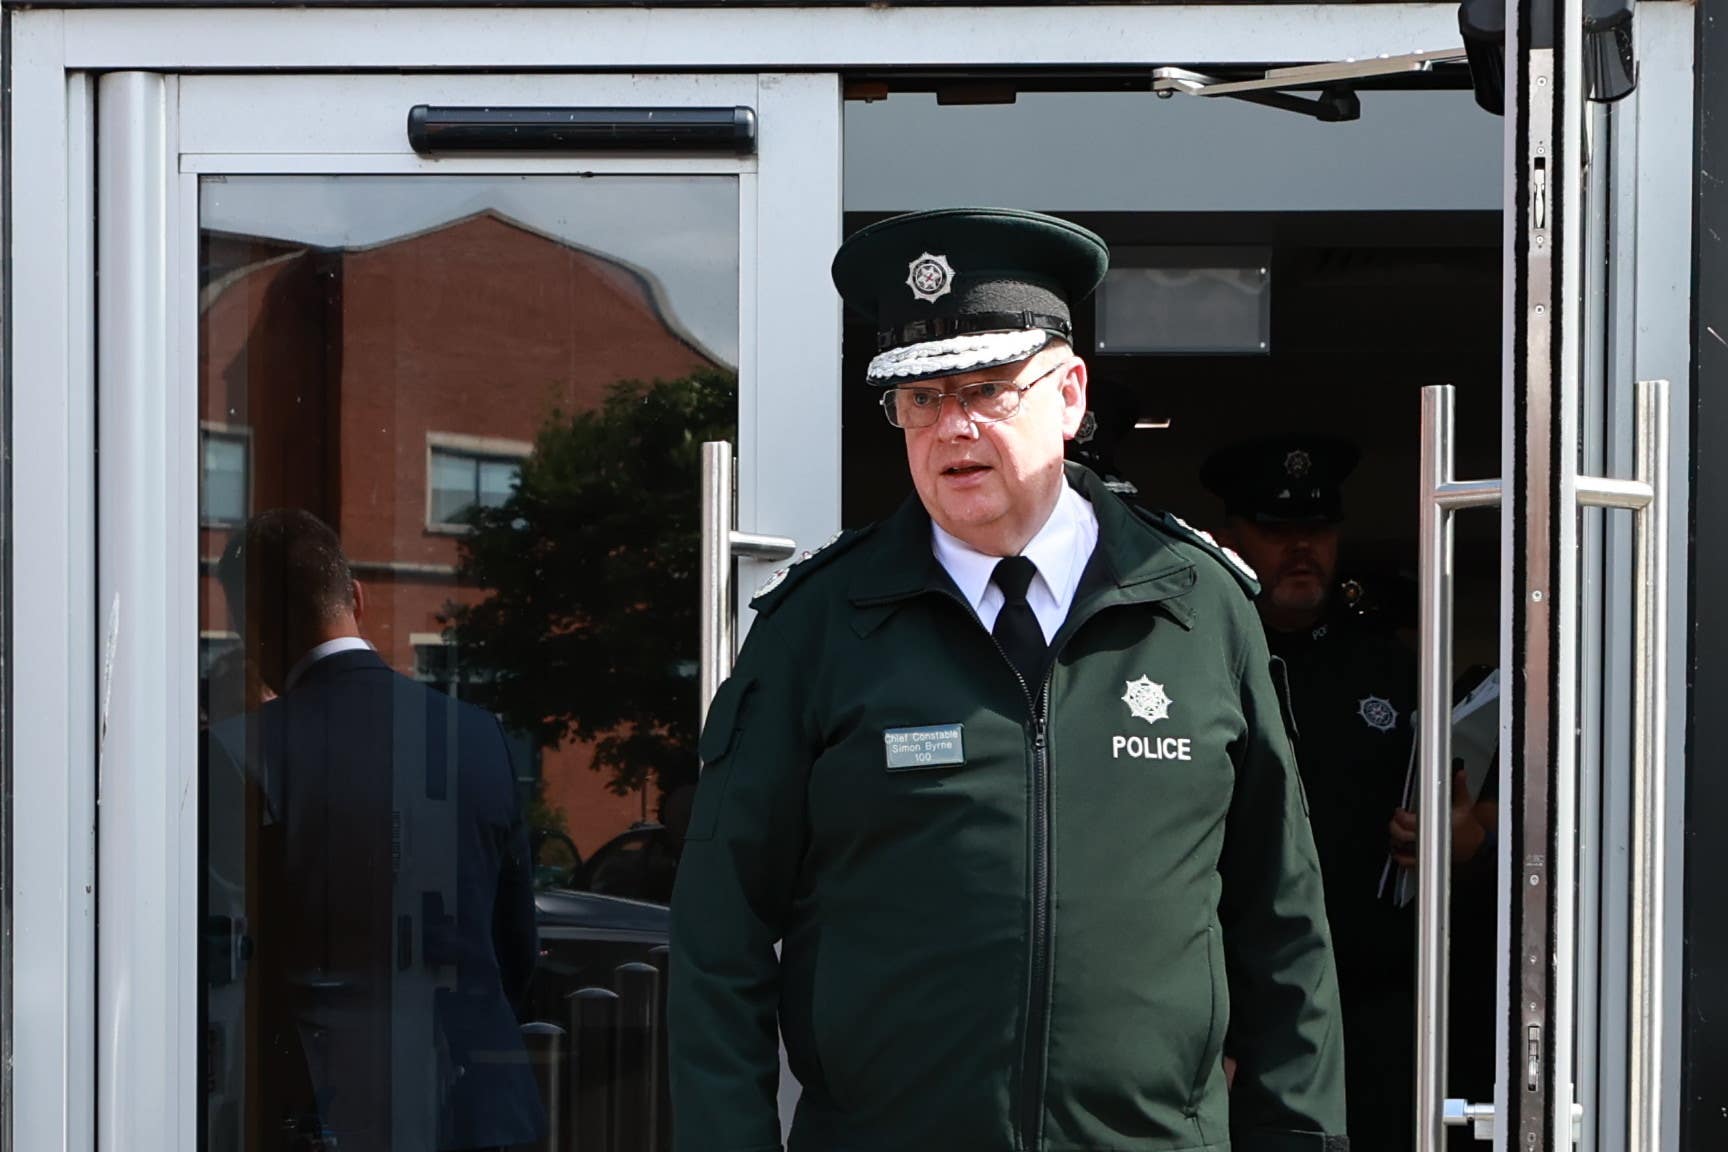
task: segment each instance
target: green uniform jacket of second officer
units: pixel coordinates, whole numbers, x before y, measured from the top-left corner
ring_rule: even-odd
[[[779,1147],[777,1023],[802,1093],[789,1142],[794,1152],[958,1150],[1323,1152],[1343,1148],[1343,1060],[1335,978],[1315,847],[1261,628],[1247,594],[1219,556],[1175,524],[1139,514],[1074,465],[1068,477],[1097,510],[1099,539],[1041,685],[1026,685],[932,556],[930,520],[915,499],[878,526],[839,540],[756,601],[759,614],[733,675],[714,698],[699,748],[704,763],[674,896],[670,1004],[674,1131],[680,1152],[765,1152]],[[1220,1058],[1240,1061],[1232,1089]]]

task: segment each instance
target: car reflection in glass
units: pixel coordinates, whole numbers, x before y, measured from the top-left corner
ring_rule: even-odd
[[[637,824],[599,847],[584,861],[564,833],[547,829],[534,829],[533,842],[540,955],[530,992],[529,1019],[562,1022],[568,1011],[565,998],[582,987],[612,988],[617,967],[630,962],[647,962],[662,968],[669,932],[669,904],[677,854],[669,830],[658,823]]]

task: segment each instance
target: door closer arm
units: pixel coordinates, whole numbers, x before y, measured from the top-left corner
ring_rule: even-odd
[[[1154,68],[1152,89],[1161,99],[1180,94],[1210,97],[1224,96],[1304,114],[1326,122],[1352,121],[1360,117],[1360,102],[1355,90],[1356,81],[1429,72],[1435,64],[1465,63],[1465,49],[1459,48],[1269,69],[1260,77],[1224,78],[1184,68],[1169,66]],[[1297,91],[1318,89],[1315,96],[1298,95]]]

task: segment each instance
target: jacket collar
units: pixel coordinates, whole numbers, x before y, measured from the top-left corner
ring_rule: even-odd
[[[351,670],[360,669],[385,669],[389,667],[376,651],[370,648],[342,650],[317,660],[307,666],[291,688],[287,689],[288,693],[310,686]]]
[[[1080,620],[1098,608],[1114,603],[1152,603],[1178,600],[1195,584],[1194,565],[1140,518],[1089,469],[1069,461],[1065,467],[1065,480],[1092,504],[1100,526],[1095,551],[1070,612],[1070,620]],[[959,593],[936,558],[931,545],[930,518],[915,493],[877,530],[873,562],[861,567],[849,590],[849,599],[857,609],[892,606],[923,593],[941,592],[959,597]],[[1193,615],[1183,604],[1169,604],[1170,615],[1186,628]]]

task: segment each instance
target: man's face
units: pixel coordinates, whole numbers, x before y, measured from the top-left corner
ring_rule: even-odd
[[[1075,436],[1086,407],[1086,368],[1065,346],[1049,349],[1018,363],[926,381],[920,385],[949,391],[983,380],[1010,380],[1022,385],[1037,382],[1022,395],[1019,410],[1007,421],[975,423],[954,399],[944,399],[935,425],[904,430],[909,470],[922,503],[937,525],[976,549],[994,555],[1016,555],[1046,521],[1061,491],[1065,441]]]
[[[1322,522],[1265,523],[1233,515],[1229,519],[1229,533],[1236,549],[1257,572],[1262,588],[1263,605],[1291,622],[1304,622],[1302,617],[1317,616],[1324,606],[1336,572],[1339,540],[1338,525]]]

